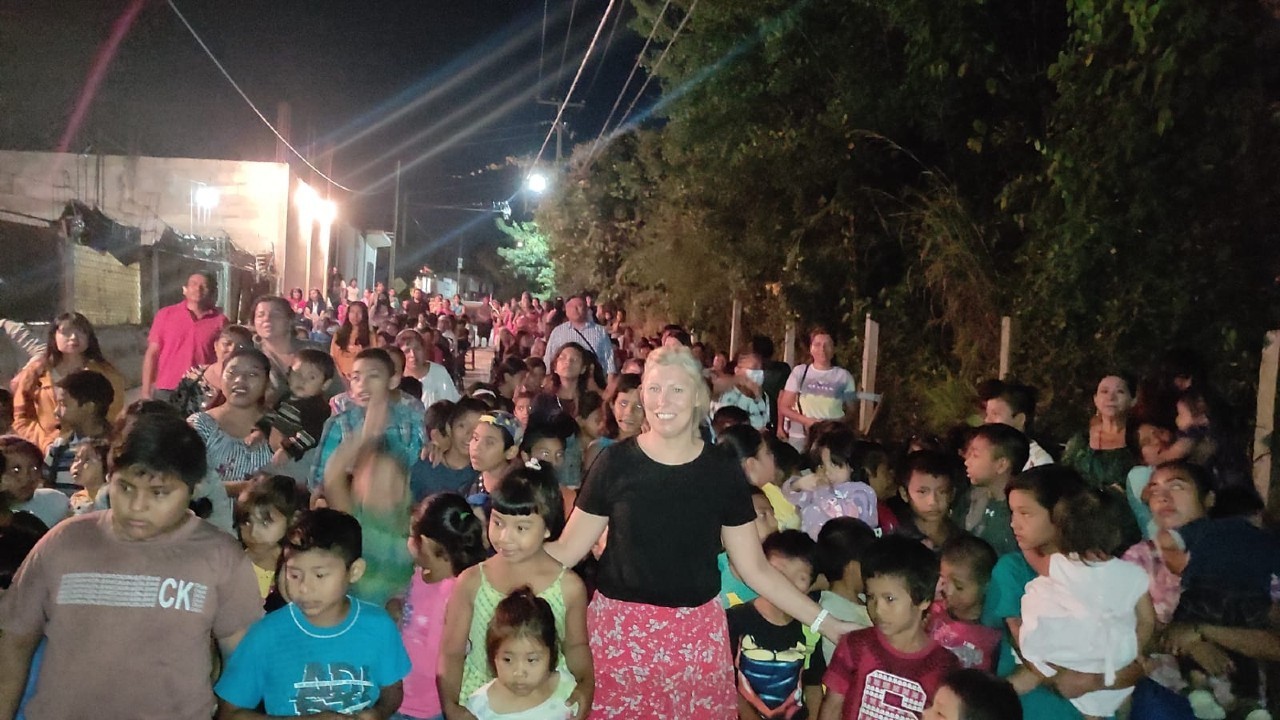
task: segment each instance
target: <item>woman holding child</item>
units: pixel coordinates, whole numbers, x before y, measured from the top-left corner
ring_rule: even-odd
[[[266,433],[260,427],[265,414],[271,361],[261,352],[251,348],[236,350],[224,363],[223,382],[227,402],[209,410],[193,414],[188,419],[189,424],[196,430],[205,444],[209,471],[216,474],[224,483],[240,483],[270,463],[272,456]],[[238,485],[228,489],[238,494],[240,489]]]
[[[286,299],[278,296],[261,296],[254,302],[253,326],[256,336],[256,348],[264,354],[270,363],[270,373],[266,399],[267,405],[272,405],[288,393],[288,375],[298,351],[315,345],[298,339],[294,333],[294,316],[292,308]]]
[[[760,548],[749,486],[738,463],[702,442],[697,433],[699,419],[706,415],[710,397],[699,366],[686,348],[670,348],[654,352],[646,365],[640,396],[649,428],[637,436],[607,448],[591,468],[562,537],[545,548],[565,566],[577,564],[608,529],[608,542],[600,559],[597,596],[587,611],[596,682],[593,718],[663,717],[737,718],[737,708],[725,613],[717,599],[720,583],[716,559],[722,545],[745,582],[790,615],[833,639],[851,629],[809,600],[767,562]]]

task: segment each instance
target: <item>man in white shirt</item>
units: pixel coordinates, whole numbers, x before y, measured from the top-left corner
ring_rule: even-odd
[[[595,353],[600,364],[607,374],[611,376],[617,374],[617,370],[612,343],[607,330],[590,319],[585,300],[582,296],[575,296],[568,299],[565,305],[566,322],[555,327],[548,337],[544,361],[550,370],[558,348],[571,342],[580,344]]]

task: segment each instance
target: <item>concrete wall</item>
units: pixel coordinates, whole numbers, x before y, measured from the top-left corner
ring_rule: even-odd
[[[141,321],[139,265],[125,266],[109,254],[82,245],[70,245],[70,262],[65,265],[66,280],[64,305],[84,314],[97,327],[127,324],[137,324]]]
[[[166,224],[181,232],[214,235],[226,233],[244,250],[253,253],[283,252],[290,206],[290,169],[286,163],[101,155],[79,155],[60,153],[0,151],[0,208],[50,219],[58,217],[69,200],[78,199],[96,207],[117,222],[142,228],[144,245],[154,242]],[[218,190],[218,205],[204,212],[193,204],[193,190],[203,184]]]

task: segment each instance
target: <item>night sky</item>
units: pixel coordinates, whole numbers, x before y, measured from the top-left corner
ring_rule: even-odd
[[[404,177],[415,220],[405,237],[420,251],[445,243],[456,248],[453,231],[484,215],[429,206],[486,207],[515,193],[520,178],[515,168],[472,174],[511,157],[536,154],[556,109],[534,100],[563,97],[608,0],[548,0],[544,51],[542,47],[544,4],[541,0],[174,0],[180,10],[251,99],[274,123],[279,100],[290,102],[292,143],[310,157],[333,145],[332,176],[341,183],[368,193],[344,204],[344,213],[360,227],[391,227],[392,176],[397,158],[412,169]],[[68,147],[72,151],[257,160],[274,160],[275,139],[236,93],[163,0],[147,0],[108,64],[100,87]],[[0,0],[0,145],[7,149],[54,150],[66,133],[96,57],[131,0]],[[624,13],[610,43],[611,18],[573,96],[587,105],[565,115],[579,142],[594,138],[628,74],[643,40],[627,26],[635,17],[629,3],[617,0]],[[472,246],[494,232],[487,222],[473,223],[464,242]],[[554,159],[554,138],[544,156]]]

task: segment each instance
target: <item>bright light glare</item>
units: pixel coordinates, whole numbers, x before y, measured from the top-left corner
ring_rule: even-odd
[[[526,181],[527,188],[532,192],[539,194],[545,191],[548,185],[548,180],[545,175],[536,172],[530,174]]]
[[[202,185],[195,188],[194,200],[197,207],[207,211],[217,207],[220,201],[220,191],[215,187]]]
[[[336,218],[336,205],[333,201],[321,200],[316,204],[316,219],[323,224],[332,224]]]
[[[323,224],[332,224],[336,219],[337,211],[335,202],[320,198],[315,189],[308,185],[300,183],[295,193],[295,202],[304,217],[309,217]]]

